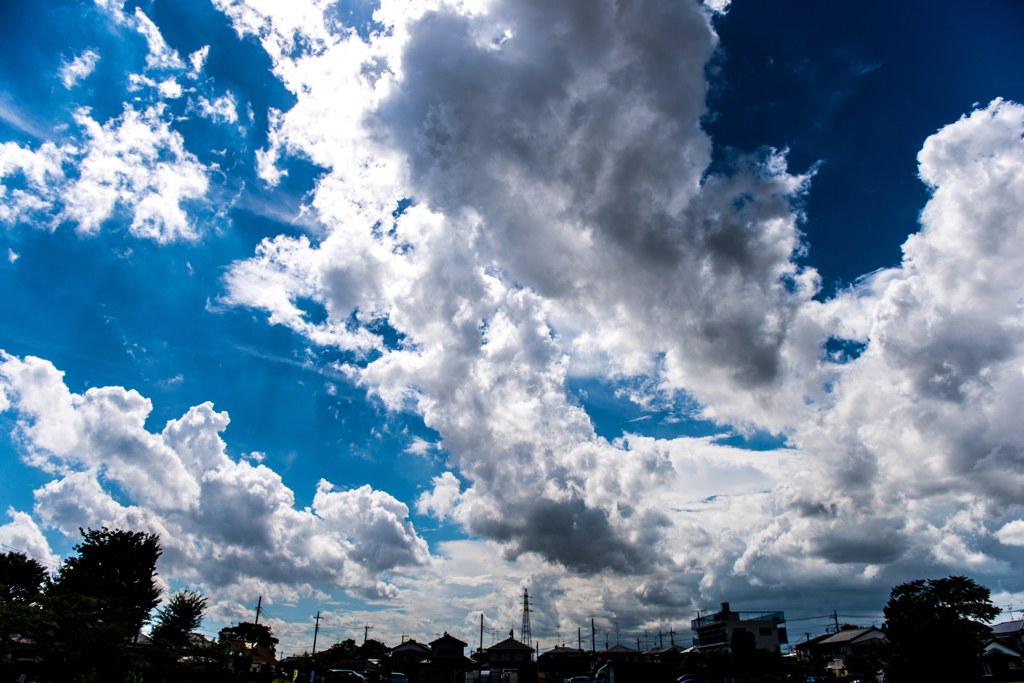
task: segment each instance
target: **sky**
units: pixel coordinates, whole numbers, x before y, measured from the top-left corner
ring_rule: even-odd
[[[318,611],[321,648],[346,637],[429,641],[447,630],[475,646],[483,613],[487,645],[520,630],[523,589],[530,591],[532,636],[545,649],[594,628],[598,642],[652,645],[657,633],[686,644],[697,609],[785,610],[793,642],[825,631],[826,614],[860,625],[878,624],[890,589],[900,581],[963,574],[988,587],[1005,611],[1024,606],[1024,104],[1024,9],[1018,1],[764,4],[747,0],[463,0],[189,0],[0,3],[0,463],[0,550],[26,552],[53,568],[72,552],[81,528],[121,527],[160,534],[159,580],[168,591],[196,587],[211,599],[204,633],[262,613],[288,654],[310,648]]]

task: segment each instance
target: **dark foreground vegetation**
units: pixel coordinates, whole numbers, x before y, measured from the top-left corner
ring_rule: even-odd
[[[207,607],[206,597],[188,588],[173,593],[158,611],[161,595],[155,572],[161,552],[158,537],[150,533],[103,529],[83,531],[76,553],[51,574],[37,561],[15,551],[0,555],[0,683],[122,683],[209,682],[332,679],[331,669],[362,671],[368,680],[387,681],[393,670],[391,648],[371,639],[361,646],[348,639],[313,655],[279,661],[274,657],[278,641],[265,624],[245,622],[221,630],[216,643],[197,634]],[[652,666],[644,661],[618,667],[613,683],[654,680],[732,681],[746,683],[817,680],[910,683],[920,681],[968,682],[1024,679],[994,674],[985,658],[993,640],[988,624],[1001,611],[992,605],[988,589],[963,576],[940,579],[911,581],[894,587],[885,609],[884,638],[846,655],[841,669],[826,669],[826,661],[815,659],[809,646],[797,658],[755,648],[754,634],[738,630],[729,642],[731,652],[715,657],[693,651],[678,651]],[[518,683],[596,680],[611,683],[609,669],[600,674],[601,652],[565,650],[569,659],[543,656],[518,668]],[[490,681],[483,658],[474,663],[460,656],[470,667],[451,671],[453,683]],[[1020,655],[1009,641],[1000,641],[999,655],[1010,670],[1017,669]],[[403,670],[411,683],[432,678],[419,664],[403,667],[394,666],[395,673]],[[148,637],[141,634],[145,625],[151,625]]]

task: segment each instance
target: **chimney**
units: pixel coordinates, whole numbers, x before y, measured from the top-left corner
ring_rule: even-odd
[[[724,613],[729,613],[730,611],[730,606],[729,602],[722,602],[721,605],[721,611]]]

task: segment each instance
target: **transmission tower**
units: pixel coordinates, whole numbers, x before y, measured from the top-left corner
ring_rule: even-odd
[[[528,589],[524,588],[523,603],[523,615],[521,631],[521,642],[528,644],[531,642],[532,638],[530,622],[530,611]]]

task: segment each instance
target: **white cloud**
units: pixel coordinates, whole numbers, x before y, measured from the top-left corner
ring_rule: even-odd
[[[189,62],[191,66],[189,77],[194,79],[198,78],[204,67],[209,54],[210,45],[206,45],[189,55]]]
[[[181,87],[174,78],[168,78],[160,83],[158,86],[158,90],[162,98],[175,99],[181,97],[183,91]]]
[[[13,142],[0,144],[0,181],[9,178],[16,180],[24,178],[24,186],[10,188],[4,185],[0,194],[0,220],[10,224],[21,222],[37,221],[51,211],[57,194],[57,188],[65,183],[64,165],[73,159],[79,149],[69,145],[59,147],[49,142],[43,144],[34,152]]]
[[[0,526],[0,542],[3,552],[15,551],[25,554],[44,563],[50,569],[54,568],[59,561],[59,557],[53,553],[45,537],[30,515],[8,507],[7,516],[11,518],[10,522]]]
[[[15,253],[12,249],[8,248],[8,261],[13,264],[20,256],[19,254]]]
[[[198,97],[195,104],[190,106],[190,109],[198,112],[200,116],[210,119],[216,123],[236,123],[238,119],[237,112],[237,103],[233,95],[230,92],[211,101],[202,96]]]
[[[397,589],[380,576],[401,567],[415,567],[430,562],[429,549],[408,520],[408,508],[388,494],[365,487],[340,491],[324,480],[319,483],[311,509],[295,510],[293,492],[267,466],[229,459],[219,434],[228,426],[228,414],[215,412],[209,402],[192,408],[179,420],[170,420],[159,434],[147,431],[144,424],[152,405],[137,393],[117,387],[93,388],[81,395],[69,392],[59,371],[46,361],[30,357],[20,359],[5,354],[0,369],[0,383],[17,417],[17,434],[28,463],[54,474],[55,478],[35,492],[35,518],[73,537],[79,527],[117,526],[160,533],[163,550],[160,571],[183,581],[199,581],[224,597],[245,581],[257,581],[274,588],[269,594],[288,595],[311,585],[342,589],[364,597],[393,597]],[[29,537],[35,523],[19,512],[13,524],[0,528],[0,538]],[[123,491],[129,504],[120,504],[109,491],[113,482]]]
[[[1015,520],[1005,525],[994,534],[1002,544],[1020,546],[1024,546],[1024,520]]]
[[[224,302],[256,308],[317,344],[382,351],[371,364],[340,367],[392,410],[415,410],[441,437],[454,474],[437,477],[418,507],[498,543],[506,558],[542,558],[585,575],[609,569],[680,577],[646,581],[642,599],[651,602],[750,595],[752,588],[771,584],[781,595],[814,585],[887,586],[922,567],[971,567],[1008,581],[1007,565],[985,541],[989,520],[1019,518],[1022,385],[1021,290],[1022,106],[998,101],[929,137],[920,156],[921,176],[934,190],[900,267],[877,271],[828,301],[814,301],[819,276],[795,263],[802,247],[797,204],[811,177],[788,172],[784,151],[740,159],[730,174],[707,174],[711,142],[700,126],[707,86],[703,68],[717,43],[708,8],[651,1],[612,14],[612,3],[579,9],[568,3],[490,3],[485,6],[383,3],[374,17],[389,29],[369,40],[331,34],[313,4],[263,11],[258,3],[221,3],[241,35],[258,35],[298,103],[273,119],[259,173],[272,184],[281,155],[299,155],[326,169],[311,204],[326,230],[318,244],[282,236],[264,241],[254,258],[231,266]],[[570,373],[641,380],[650,399],[686,391],[708,419],[784,433],[797,448],[756,454],[689,439],[602,439],[565,389]],[[864,344],[862,356],[841,365],[824,358],[823,343],[833,336]],[[341,329],[355,311],[363,324],[384,320],[404,336],[399,348],[389,348],[366,327]],[[323,305],[327,321],[310,324],[298,301]],[[394,219],[395,204],[408,197],[416,204]]]
[[[199,235],[194,219],[187,214],[185,204],[202,199],[208,190],[208,168],[186,149],[181,135],[171,129],[162,105],[156,105],[139,112],[127,104],[122,115],[101,125],[90,117],[87,109],[79,109],[73,117],[85,134],[81,147],[66,145],[59,148],[47,141],[35,151],[7,142],[0,149],[0,179],[25,177],[26,186],[8,190],[0,207],[0,219],[10,224],[30,222],[52,228],[64,221],[73,221],[79,234],[95,234],[103,224],[123,211],[131,217],[129,232],[135,236],[163,243],[179,240],[196,240]],[[78,176],[65,174],[64,166],[74,164]]]
[[[417,436],[413,438],[412,443],[406,448],[404,452],[421,456],[426,456],[430,452],[438,447],[438,444],[429,442]]]
[[[74,58],[70,63],[66,63],[60,70],[59,76],[65,88],[70,89],[89,76],[95,68],[96,64],[99,60],[99,55],[95,52],[91,50],[86,50],[80,55]]]
[[[148,53],[146,59],[147,68],[164,70],[171,69],[183,69],[185,66],[176,50],[169,47],[157,27],[140,8],[136,7],[134,15],[134,25],[136,30],[145,37],[148,47]]]

